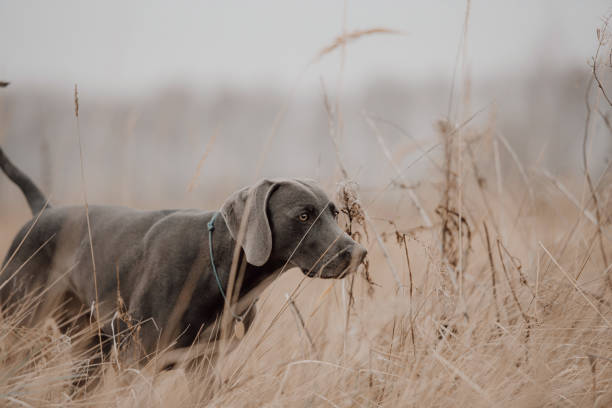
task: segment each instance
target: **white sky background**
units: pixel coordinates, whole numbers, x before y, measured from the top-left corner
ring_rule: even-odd
[[[77,82],[81,91],[116,95],[135,94],[170,84],[179,84],[199,87],[221,85],[256,87],[262,84],[283,88],[291,87],[313,56],[341,32],[344,2],[319,0],[217,1],[16,1],[0,0],[0,79],[13,82],[12,87],[37,84],[70,89]],[[469,65],[474,79],[495,74],[520,73],[534,68],[543,60],[554,65],[584,65],[595,48],[595,29],[612,7],[607,0],[553,0],[543,1],[473,0],[469,26]],[[375,36],[359,40],[348,48],[344,78],[345,87],[352,88],[372,79],[388,76],[414,81],[451,76],[465,11],[465,1],[438,0],[434,1],[347,1],[347,31],[384,26],[404,32],[403,36]],[[302,89],[320,91],[319,78],[333,81],[338,77],[338,54],[308,69],[300,85]]]

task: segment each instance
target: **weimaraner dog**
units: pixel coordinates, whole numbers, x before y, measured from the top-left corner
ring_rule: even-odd
[[[34,217],[21,228],[8,251],[0,278],[0,299],[5,309],[28,294],[43,293],[47,303],[71,299],[87,309],[98,306],[99,316],[116,316],[120,296],[132,321],[139,327],[139,342],[144,353],[151,353],[175,340],[176,347],[187,347],[197,340],[200,332],[213,324],[223,311],[237,241],[242,242],[238,264],[232,300],[238,307],[230,308],[235,319],[241,320],[246,309],[253,311],[251,302],[241,302],[262,290],[282,270],[297,265],[308,277],[339,278],[356,269],[366,255],[366,250],[340,229],[336,220],[338,211],[323,191],[311,182],[298,180],[262,180],[231,195],[218,212],[192,209],[147,211],[113,206],[89,206],[89,228],[85,206],[52,207],[31,179],[12,164],[0,149],[0,167],[25,195]],[[108,323],[102,326],[103,335],[109,337],[125,328]]]

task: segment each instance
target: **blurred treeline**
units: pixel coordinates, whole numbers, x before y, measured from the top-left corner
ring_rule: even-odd
[[[293,94],[267,83],[249,89],[235,88],[194,89],[180,84],[162,86],[143,95],[101,96],[80,88],[80,110],[78,129],[74,113],[73,90],[13,84],[0,92],[0,142],[10,157],[60,203],[73,203],[80,198],[81,184],[77,131],[82,139],[89,201],[150,207],[186,204],[207,207],[218,205],[220,197],[260,176],[283,177],[306,177],[329,181],[336,175],[336,156],[331,138],[323,88],[298,90]],[[586,113],[585,92],[589,78],[589,69],[585,67],[537,70],[505,77],[473,78],[462,83],[461,112],[454,114],[457,123],[477,112],[472,124],[492,134],[499,132],[511,145],[526,168],[537,165],[560,177],[582,173],[582,143]],[[326,86],[332,111],[339,97],[342,128],[339,144],[342,158],[353,177],[366,189],[388,181],[394,174],[371,127],[364,118],[368,115],[374,121],[399,166],[404,167],[422,155],[414,140],[425,150],[439,142],[434,123],[448,114],[450,84],[448,80],[417,82],[382,77],[355,89],[342,89],[340,93],[332,86]],[[594,173],[602,170],[612,150],[611,135],[597,112],[592,128],[591,166]],[[425,180],[431,161],[419,160],[404,173],[409,181]],[[0,176],[0,205],[9,207],[16,194],[5,178]],[[192,192],[187,191],[200,163],[200,172]],[[508,154],[501,154],[502,165],[510,165]],[[435,148],[428,154],[439,158],[440,149]],[[264,149],[263,164],[258,174],[258,162]],[[266,140],[271,140],[268,150],[264,148]],[[208,148],[209,154],[200,162]]]

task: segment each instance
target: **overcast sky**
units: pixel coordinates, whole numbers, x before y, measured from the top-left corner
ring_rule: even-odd
[[[290,87],[320,49],[331,42],[342,30],[344,2],[327,0],[209,1],[133,1],[115,0],[93,1],[60,1],[0,0],[0,80],[13,81],[13,87],[46,84],[64,88],[78,83],[82,91],[119,94],[140,92],[171,84],[180,84],[199,87],[213,85],[256,86],[263,84],[280,87]],[[595,47],[595,30],[602,16],[612,11],[609,0],[515,0],[472,0],[468,37],[469,65],[474,76],[525,72],[543,60],[556,66],[585,64]],[[377,77],[390,76],[417,81],[451,75],[465,12],[465,2],[453,0],[419,1],[347,1],[346,26],[348,31],[376,27],[385,27],[402,31],[403,35],[378,35],[360,40],[348,47],[344,80],[347,87],[353,87]],[[338,72],[339,58],[337,53],[308,68],[299,87],[318,86],[319,77],[334,82]]]

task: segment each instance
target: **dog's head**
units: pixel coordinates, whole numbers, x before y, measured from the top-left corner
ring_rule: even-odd
[[[299,268],[310,277],[340,278],[353,271],[363,260],[368,252],[338,227],[337,220],[338,211],[333,203],[321,189],[309,181],[295,180],[263,180],[253,186],[242,189],[230,196],[221,209],[221,213],[232,236],[236,241],[240,240],[248,262],[256,266],[261,266],[270,261],[283,263],[288,261]],[[241,225],[243,229],[241,238]]]

